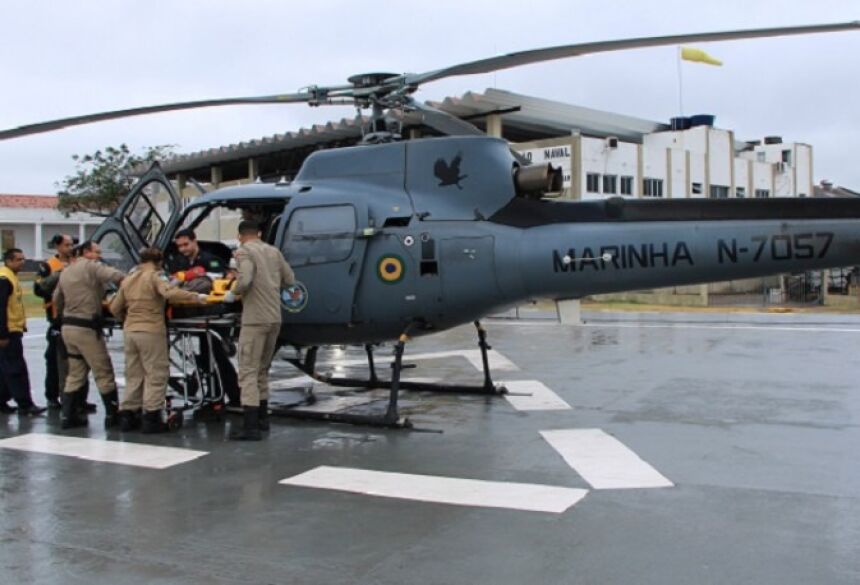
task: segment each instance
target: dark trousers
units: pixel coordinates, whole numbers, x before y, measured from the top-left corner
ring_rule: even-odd
[[[47,340],[47,346],[44,354],[45,362],[45,396],[46,400],[51,401],[59,400],[60,394],[60,386],[58,360],[60,359],[59,353],[62,342],[60,329],[49,326],[46,336]]]
[[[10,397],[14,399],[19,407],[27,407],[33,405],[30,389],[29,375],[23,352],[22,333],[10,333],[8,345],[4,348],[0,348],[0,397]]]

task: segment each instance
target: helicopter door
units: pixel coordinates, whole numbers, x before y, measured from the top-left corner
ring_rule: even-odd
[[[348,204],[296,208],[290,215],[281,247],[286,258],[295,272],[296,278],[306,288],[306,302],[287,308],[287,321],[309,323],[349,323],[353,318],[353,306],[366,248],[366,239],[358,236],[361,230],[367,227],[368,213],[366,207]]]
[[[179,218],[180,212],[180,199],[156,162],[142,177],[120,204],[114,213],[103,222],[93,235],[92,240],[99,243],[102,247],[103,260],[108,263],[124,271],[130,270],[139,261],[139,250],[145,247],[156,246],[163,249]]]

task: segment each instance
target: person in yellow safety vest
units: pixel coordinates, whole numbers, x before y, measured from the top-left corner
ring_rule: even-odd
[[[39,271],[33,285],[34,294],[43,299],[48,326],[46,334],[47,342],[45,353],[45,396],[48,408],[53,409],[59,409],[65,375],[68,370],[67,359],[65,355],[65,349],[62,345],[60,321],[54,310],[52,296],[62,270],[68,266],[71,261],[73,247],[75,242],[72,236],[65,234],[55,234],[49,242],[49,246],[56,250],[56,254],[45,261],[39,263]]]
[[[47,409],[35,405],[32,399],[27,365],[24,356],[22,339],[26,328],[26,316],[23,301],[23,295],[18,275],[26,259],[21,249],[9,248],[3,254],[4,267],[0,267],[0,383],[4,388],[0,395],[9,394],[15,400],[19,417],[35,416],[43,413]]]

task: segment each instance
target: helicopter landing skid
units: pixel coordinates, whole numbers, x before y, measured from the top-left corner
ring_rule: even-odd
[[[480,386],[438,384],[429,382],[405,381],[400,380],[402,370],[413,366],[403,364],[403,355],[408,337],[408,327],[395,345],[391,380],[384,380],[377,377],[372,345],[365,344],[370,374],[368,379],[335,377],[317,372],[316,367],[317,347],[309,347],[304,360],[297,358],[286,358],[289,362],[302,372],[316,380],[332,386],[365,389],[389,389],[389,400],[387,409],[384,415],[380,416],[346,413],[335,413],[293,409],[289,407],[271,410],[273,415],[380,427],[413,429],[412,425],[408,418],[400,418],[398,411],[398,399],[400,390],[407,390],[492,396],[510,394],[503,385],[494,384],[490,374],[488,352],[491,348],[486,340],[486,332],[478,321],[474,322],[478,333],[484,372],[484,383]]]

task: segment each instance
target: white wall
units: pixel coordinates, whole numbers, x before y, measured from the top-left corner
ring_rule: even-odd
[[[669,179],[671,187],[667,194],[671,193],[671,198],[677,199],[689,197],[690,188],[690,181],[687,172],[687,151],[675,148],[669,150],[671,166],[671,175]]]
[[[750,185],[750,168],[751,164],[749,160],[735,157],[734,162],[735,188],[734,192],[730,193],[730,197],[737,197],[737,188],[743,188],[745,198],[752,198],[753,196]]]
[[[707,153],[710,177],[709,185],[716,185],[728,187],[730,197],[734,195],[733,190],[732,172],[734,165],[734,150],[732,144],[732,135],[729,131],[706,127],[705,133],[709,144]],[[703,196],[709,197],[709,189],[707,189]]]
[[[633,143],[618,141],[617,148],[610,148],[606,140],[601,138],[581,137],[581,168],[582,200],[602,199],[607,196],[620,195],[620,183],[622,175],[633,177],[633,197],[638,196],[640,180],[637,171],[637,158],[638,146]],[[603,194],[602,175],[613,175],[617,176],[616,185],[617,193]],[[587,182],[586,178],[589,173],[596,173],[601,175],[600,188],[598,193],[588,193],[587,188]]]

